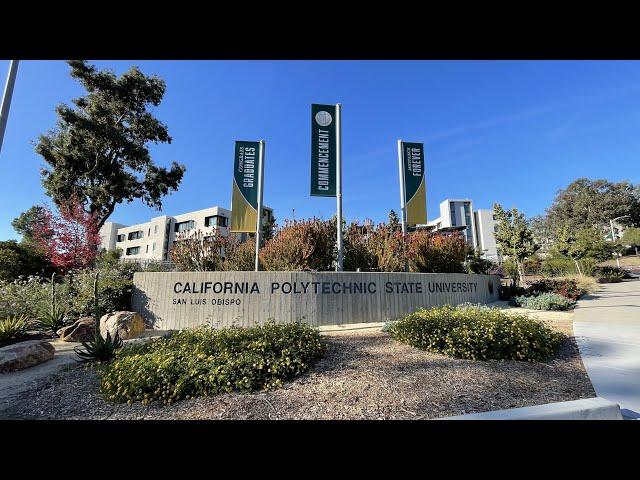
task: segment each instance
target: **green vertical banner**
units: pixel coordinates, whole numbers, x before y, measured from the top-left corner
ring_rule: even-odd
[[[234,171],[232,198],[231,232],[244,232],[255,233],[257,222],[258,196],[259,150],[259,142],[249,141],[236,141],[235,146]]]
[[[402,154],[404,175],[406,213],[408,225],[424,224],[427,223],[426,214],[426,191],[424,161],[424,144],[418,143],[402,142]]]
[[[336,105],[328,105],[312,104],[311,113],[311,124],[312,128],[311,143],[311,183],[310,192],[311,196],[336,197]]]

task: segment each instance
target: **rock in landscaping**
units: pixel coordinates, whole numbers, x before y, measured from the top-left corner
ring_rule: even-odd
[[[21,342],[1,348],[0,349],[0,372],[2,373],[25,369],[34,366],[52,359],[56,350],[49,342],[41,340],[32,340],[30,341]]]
[[[143,318],[137,312],[122,311],[118,311],[103,316],[100,320],[100,333],[105,340],[108,332],[112,339],[115,337],[116,331],[122,340],[135,338],[145,331],[145,326]]]
[[[92,317],[82,317],[71,325],[61,328],[56,332],[62,341],[69,342],[87,342],[92,340],[95,336],[95,319]]]

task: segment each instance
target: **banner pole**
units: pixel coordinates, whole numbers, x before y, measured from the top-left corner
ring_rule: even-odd
[[[402,229],[403,237],[407,232],[407,224],[406,205],[405,200],[406,196],[405,183],[404,168],[402,154],[402,140],[399,139],[397,142],[398,150],[398,159],[399,173],[400,189],[401,211],[401,215]]]
[[[258,185],[257,213],[256,232],[255,266],[255,272],[259,271],[259,251],[262,238],[263,201],[264,164],[265,141],[260,139],[259,146],[259,156]]]
[[[342,227],[342,147],[341,124],[341,105],[339,102],[336,106],[336,188],[337,210],[337,262],[336,271],[343,271],[343,250]]]
[[[401,208],[401,212],[402,232],[403,240],[406,240],[407,230],[406,194],[405,175],[404,167],[402,147],[402,140],[399,139],[397,142],[398,148],[398,158],[399,172],[400,186]],[[405,262],[404,269],[408,272],[408,262]]]

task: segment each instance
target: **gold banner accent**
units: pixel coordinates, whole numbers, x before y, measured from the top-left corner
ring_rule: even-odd
[[[244,233],[242,232],[252,233],[256,233],[257,217],[257,211],[247,202],[237,186],[234,179],[233,185],[232,200],[231,231],[235,233]]]
[[[426,194],[425,179],[426,175],[424,175],[420,185],[414,196],[408,201],[406,206],[407,218],[407,225],[425,224],[427,223],[426,216],[427,218],[426,209]]]

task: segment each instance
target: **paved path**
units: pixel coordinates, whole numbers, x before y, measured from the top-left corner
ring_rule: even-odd
[[[614,284],[603,284],[599,292],[579,301],[575,310],[574,331],[583,362],[597,395],[618,403],[625,418],[640,418],[640,279]]]

